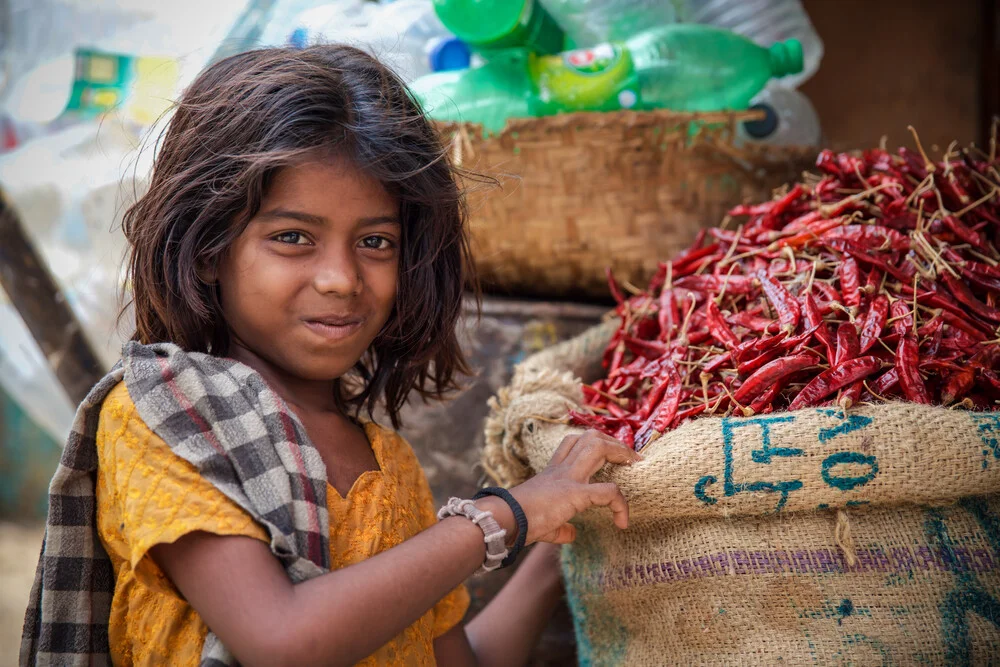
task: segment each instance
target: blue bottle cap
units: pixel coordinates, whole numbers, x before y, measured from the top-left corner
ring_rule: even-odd
[[[760,120],[748,121],[743,123],[744,128],[749,136],[756,139],[763,139],[770,136],[776,132],[780,121],[778,115],[773,107],[767,104],[760,103],[749,107],[753,110],[760,110],[765,113],[765,117]]]
[[[429,63],[433,71],[438,72],[465,69],[469,67],[471,62],[471,51],[467,44],[455,37],[450,37],[437,40],[430,48],[428,53]]]
[[[290,35],[288,39],[288,46],[297,49],[304,49],[308,44],[308,33],[305,27],[297,27]]]

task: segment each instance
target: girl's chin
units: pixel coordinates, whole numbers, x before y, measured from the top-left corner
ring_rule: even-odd
[[[318,382],[333,381],[338,379],[353,369],[355,361],[340,355],[332,359],[332,355],[319,353],[310,355],[299,355],[285,372],[304,380]]]

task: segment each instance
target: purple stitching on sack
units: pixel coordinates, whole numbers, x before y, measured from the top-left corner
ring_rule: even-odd
[[[803,550],[791,553],[783,550],[757,551],[736,550],[674,561],[646,564],[631,564],[602,572],[594,578],[602,590],[613,590],[692,579],[725,576],[758,576],[766,574],[843,574],[849,571],[861,573],[872,572],[895,574],[932,571],[943,572],[951,570],[936,551],[927,546],[893,548],[887,553],[885,549],[875,546],[856,550],[858,561],[854,567],[848,568],[841,551],[829,549]],[[956,547],[954,551],[957,562],[951,564],[951,569],[957,568],[979,574],[999,570],[1000,563],[987,548]]]

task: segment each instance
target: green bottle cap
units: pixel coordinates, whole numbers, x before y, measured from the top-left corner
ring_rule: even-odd
[[[518,47],[526,47],[537,53],[548,54],[561,52],[564,42],[564,34],[552,18],[536,0],[434,0],[434,8],[441,22],[462,41],[482,49],[500,49]]]
[[[770,47],[771,66],[773,77],[779,77],[802,72],[804,66],[802,44],[796,39],[790,39],[782,42],[777,42]]]

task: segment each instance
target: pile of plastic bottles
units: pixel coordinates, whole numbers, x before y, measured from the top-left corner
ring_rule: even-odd
[[[339,0],[300,10],[292,20],[279,21],[287,43],[302,46],[317,40],[353,43],[366,48],[395,68],[405,78],[432,118],[474,122],[495,133],[511,118],[544,116],[562,112],[665,109],[699,111],[762,109],[766,119],[742,125],[736,141],[818,146],[821,139],[818,117],[808,99],[794,88],[817,70],[824,48],[799,0],[385,0],[378,2]]]
[[[798,0],[676,0],[672,2],[640,0],[432,0],[440,22],[483,58],[482,66],[424,76],[411,85],[430,115],[438,119],[481,123],[487,131],[499,131],[510,118],[553,115],[559,112],[669,109],[681,111],[743,110],[756,105],[766,112],[766,119],[741,126],[738,141],[817,145],[820,139],[817,116],[806,98],[792,88],[769,85],[771,80],[805,73],[806,61],[815,69],[822,47]],[[689,17],[701,17],[702,23],[688,22]],[[810,54],[804,58],[803,41]],[[763,46],[749,37],[759,36]]]

